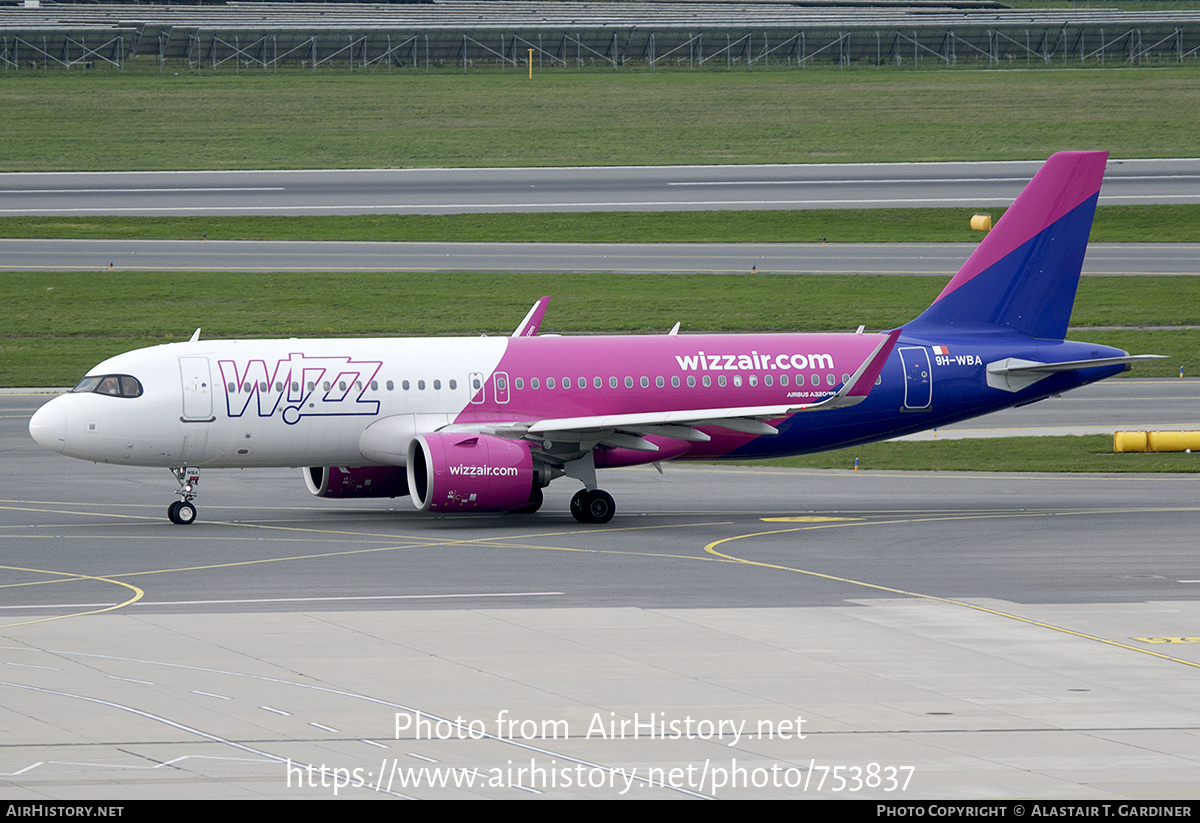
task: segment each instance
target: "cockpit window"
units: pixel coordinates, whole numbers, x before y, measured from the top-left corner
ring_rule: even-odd
[[[72,389],[72,393],[94,393],[111,396],[132,398],[141,396],[143,389],[141,384],[135,377],[128,375],[104,375],[102,376],[89,376],[84,378]]]

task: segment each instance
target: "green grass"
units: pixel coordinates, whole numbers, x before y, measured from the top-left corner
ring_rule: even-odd
[[[753,465],[829,469],[853,469],[855,459],[859,459],[859,470],[979,471],[981,466],[990,472],[1200,472],[1200,454],[1172,453],[1113,453],[1113,438],[1109,435],[1086,436],[984,438],[975,439],[877,443],[813,455],[758,461]]]
[[[661,333],[680,320],[684,332],[851,330],[861,323],[876,330],[902,324],[924,310],[944,285],[940,278],[891,276],[691,275],[278,273],[272,274],[202,273],[181,276],[160,272],[37,272],[0,274],[0,385],[71,385],[92,365],[113,353],[187,338],[198,325],[207,337],[369,336],[509,333],[539,295],[554,296],[543,330],[562,333],[605,332]],[[1095,278],[1082,280],[1073,321],[1077,325],[1200,325],[1200,277]],[[1074,331],[1071,337],[1119,346],[1134,352],[1172,355],[1170,361],[1136,366],[1135,375],[1200,374],[1200,330],[1125,329]]]
[[[194,74],[12,73],[0,81],[0,171],[586,165],[1040,159],[1063,148],[1106,148],[1119,157],[1195,156],[1200,150],[1194,114],[1200,107],[1196,67],[1183,68],[1028,71],[905,71],[825,68],[740,72],[545,72],[531,81],[519,73],[211,76]]]
[[[484,242],[715,242],[726,243],[817,242],[823,238],[831,242],[978,242],[983,235],[968,228],[971,215],[977,212],[991,214],[996,221],[1005,212],[1004,208],[901,208],[784,211],[618,212],[522,214],[381,215],[306,217],[243,216],[239,217],[0,217],[0,238],[145,239],[306,240]],[[1092,242],[1200,242],[1200,205],[1099,206],[1091,237]]]
[[[1200,9],[1200,0],[1004,0],[1004,5],[1016,9],[1069,9],[1073,10],[1094,9],[1116,9],[1132,12],[1193,10]]]

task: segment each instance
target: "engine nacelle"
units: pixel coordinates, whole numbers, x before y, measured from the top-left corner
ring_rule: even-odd
[[[529,446],[523,442],[482,434],[431,433],[417,436],[409,445],[407,460],[407,477],[414,504],[421,511],[450,512],[476,511],[480,512],[507,511],[523,507],[529,503],[535,482],[536,474]]]
[[[372,498],[405,496],[409,494],[406,471],[403,467],[389,466],[370,467],[309,467],[302,470],[308,490],[315,496],[327,498]]]

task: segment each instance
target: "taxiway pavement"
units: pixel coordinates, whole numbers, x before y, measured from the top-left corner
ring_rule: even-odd
[[[1041,165],[1041,160],[1009,162],[902,163],[785,165],[329,170],[0,173],[0,215],[188,215],[255,214],[298,215],[389,213],[437,214],[483,212],[640,211],[958,206],[972,207],[1008,206]],[[1113,159],[1109,161],[1100,204],[1200,203],[1200,159]]]
[[[196,525],[172,527],[164,516],[174,483],[167,472],[94,465],[42,452],[24,431],[39,396],[0,396],[0,592],[0,783],[8,800],[162,797],[618,797],[1093,798],[1195,797],[1200,578],[1194,546],[1200,523],[1193,476],[792,471],[767,468],[680,466],[604,473],[619,512],[608,526],[581,526],[565,510],[572,488],[555,483],[541,512],[531,516],[426,517],[402,499],[341,502],[310,498],[297,471],[204,472]],[[1142,397],[1168,394],[1181,413],[1189,399],[1165,381],[1139,381],[1126,389]],[[1106,400],[1095,395],[1067,415],[1084,419]]]

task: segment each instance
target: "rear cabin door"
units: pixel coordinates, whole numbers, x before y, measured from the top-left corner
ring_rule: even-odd
[[[904,369],[905,379],[904,410],[925,410],[930,408],[932,397],[932,377],[928,349],[924,347],[906,347],[899,350]]]

